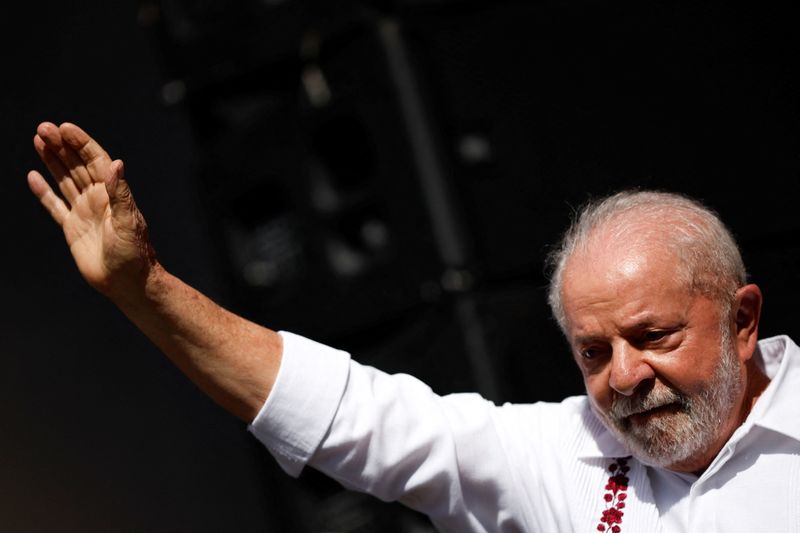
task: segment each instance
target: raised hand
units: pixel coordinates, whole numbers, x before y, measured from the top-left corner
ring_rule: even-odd
[[[46,122],[39,125],[34,140],[34,146],[51,174],[61,194],[57,194],[40,173],[32,170],[28,175],[29,186],[63,231],[78,268],[88,283],[110,298],[185,374],[218,403],[245,421],[251,421],[259,411],[275,380],[282,355],[282,339],[277,333],[230,313],[165,270],[156,260],[147,235],[147,226],[133,199],[123,175],[123,162],[111,158],[92,138],[74,124],[64,123],[59,126]]]
[[[80,272],[89,284],[107,296],[118,296],[137,284],[141,284],[156,260],[147,235],[147,225],[136,205],[124,177],[124,168],[121,160],[112,160],[102,147],[80,128],[72,123],[55,124],[44,121],[38,128],[33,140],[35,148],[61,192],[60,197],[38,171],[28,173],[28,186],[63,230],[68,245]]]

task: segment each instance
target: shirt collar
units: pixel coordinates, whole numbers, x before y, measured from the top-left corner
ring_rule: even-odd
[[[766,428],[788,436],[800,442],[800,421],[797,391],[800,391],[800,348],[788,336],[782,335],[759,341],[759,350],[766,374],[770,377],[771,381],[755,405],[746,423]]]

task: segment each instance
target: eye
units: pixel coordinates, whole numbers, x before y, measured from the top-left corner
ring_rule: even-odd
[[[642,342],[655,343],[661,341],[668,337],[672,333],[667,330],[652,330],[645,332],[642,336]]]
[[[644,334],[644,339],[650,341],[654,341],[659,340],[665,336],[667,332],[661,331],[649,331]]]
[[[583,359],[588,360],[594,360],[602,357],[607,353],[607,349],[603,347],[597,346],[590,346],[579,349],[579,354]]]

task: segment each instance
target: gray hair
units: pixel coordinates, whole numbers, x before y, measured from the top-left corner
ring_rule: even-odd
[[[679,262],[676,275],[689,291],[705,294],[718,302],[723,313],[729,313],[736,291],[746,283],[747,275],[739,249],[732,234],[713,210],[696,200],[676,193],[656,191],[625,190],[604,198],[589,202],[580,209],[559,243],[548,255],[548,264],[551,270],[548,299],[552,312],[562,331],[566,332],[566,319],[561,296],[564,269],[568,260],[576,250],[585,250],[593,234],[599,229],[607,230],[618,236],[634,236],[630,232],[647,222],[661,224],[656,236],[677,255]]]

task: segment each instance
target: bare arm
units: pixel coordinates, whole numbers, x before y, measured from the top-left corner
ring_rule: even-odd
[[[167,272],[158,261],[148,238],[146,222],[137,208],[125,178],[122,161],[114,160],[87,134],[74,124],[65,123],[58,126],[48,122],[40,124],[34,139],[34,147],[47,167],[61,194],[57,194],[40,172],[32,171],[27,175],[30,188],[61,228],[79,271],[90,285],[110,299],[198,386],[225,409],[248,423],[254,418],[272,388],[280,363],[282,345],[280,335],[229,312]]]

